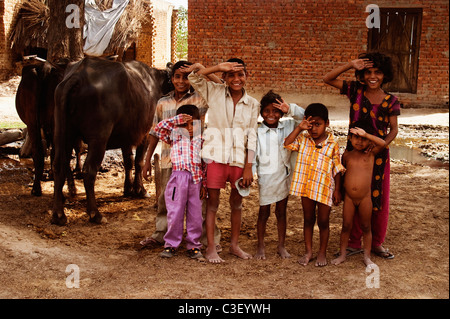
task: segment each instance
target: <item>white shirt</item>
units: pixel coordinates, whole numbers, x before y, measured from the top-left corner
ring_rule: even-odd
[[[293,103],[290,106],[289,112],[284,116],[294,118],[292,119],[283,119],[279,121],[277,128],[273,129],[267,127],[263,122],[259,125],[257,133],[257,149],[256,153],[255,170],[258,175],[267,174],[275,174],[279,169],[279,167],[284,165],[289,171],[291,170],[290,159],[291,151],[283,147],[284,140],[294,129],[298,122],[302,120],[304,115],[304,109]]]
[[[244,167],[246,154],[247,150],[256,151],[256,131],[258,126],[259,102],[245,92],[242,97],[235,106],[228,87],[224,84],[219,84],[211,81],[207,81],[205,77],[192,72],[188,77],[191,84],[195,89],[204,99],[209,107],[207,114],[208,118],[207,127],[203,134],[204,140],[202,155],[206,162],[212,161],[233,166]]]
[[[259,124],[258,134],[256,158],[252,169],[258,174],[259,196],[260,205],[263,206],[275,203],[287,197],[289,193],[292,175],[291,168],[295,163],[297,156],[296,151],[293,155],[291,151],[284,148],[284,140],[294,129],[298,122],[303,119],[304,109],[294,104],[290,104],[290,109],[286,116],[291,116],[295,119],[283,119],[279,121],[277,128],[269,128],[263,123]]]

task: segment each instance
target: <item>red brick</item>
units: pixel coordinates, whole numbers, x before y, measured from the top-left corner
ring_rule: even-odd
[[[248,90],[262,92],[271,88],[279,89],[281,93],[325,94],[336,93],[335,89],[322,84],[322,76],[335,67],[354,58],[367,49],[367,30],[365,23],[367,15],[365,8],[368,2],[361,0],[344,1],[338,0],[331,1],[253,0],[242,1],[230,0],[189,0],[189,59],[209,65],[221,62],[233,56],[238,56],[245,60],[252,75],[248,82]],[[398,94],[406,100],[428,104],[448,105],[449,31],[449,5],[447,0],[417,0],[409,6],[423,8],[422,29],[417,94]],[[380,0],[375,3],[381,7],[392,7],[392,0]],[[354,79],[353,72],[347,72],[342,78],[349,80]],[[403,2],[399,7],[408,6],[407,2]]]

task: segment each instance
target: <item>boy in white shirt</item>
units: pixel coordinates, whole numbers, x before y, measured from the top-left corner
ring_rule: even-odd
[[[284,140],[293,130],[303,118],[304,113],[304,109],[295,104],[288,105],[280,96],[272,91],[270,91],[261,98],[261,114],[263,121],[259,126],[257,133],[258,140],[255,164],[255,168],[258,178],[260,205],[257,224],[257,231],[258,243],[255,258],[260,259],[265,259],[265,251],[264,238],[267,222],[270,215],[271,204],[276,203],[275,214],[277,218],[278,240],[278,253],[282,259],[289,258],[290,255],[285,248],[285,242],[287,222],[286,217],[286,211],[292,175],[291,172],[291,151],[283,147]],[[293,118],[280,121],[284,114]]]

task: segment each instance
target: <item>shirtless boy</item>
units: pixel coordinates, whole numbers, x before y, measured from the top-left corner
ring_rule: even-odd
[[[371,244],[372,240],[371,225],[372,204],[371,193],[372,174],[374,165],[375,155],[385,147],[385,141],[380,138],[366,132],[361,126],[369,130],[368,126],[357,122],[351,125],[349,140],[353,147],[352,151],[345,152],[342,159],[343,165],[347,168],[344,177],[344,188],[345,192],[343,208],[343,222],[340,243],[340,255],[330,263],[337,265],[345,261],[346,257],[348,241],[352,227],[353,219],[355,213],[359,214],[361,225],[363,231],[364,253],[364,262],[367,266],[373,263],[370,258]]]

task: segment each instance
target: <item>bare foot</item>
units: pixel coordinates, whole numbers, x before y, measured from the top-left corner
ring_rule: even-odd
[[[245,259],[251,259],[253,258],[252,255],[245,252],[238,246],[237,245],[234,249],[231,245],[230,247],[230,253],[240,258]]]
[[[317,257],[317,259],[315,265],[317,267],[322,267],[327,265],[327,261],[326,256],[325,254],[319,253]]]
[[[260,260],[264,260],[266,259],[265,254],[265,249],[263,245],[262,247],[258,247],[257,251],[254,257],[256,257],[254,258]]]
[[[309,262],[312,256],[312,254],[306,254],[298,260],[298,263],[304,266],[306,266]]]
[[[340,256],[336,258],[331,261],[331,264],[338,265],[342,263],[346,260],[346,256],[341,254]]]
[[[207,249],[205,253],[205,258],[209,261],[207,262],[214,263],[221,263],[225,262],[225,260],[219,257],[219,256],[214,246],[213,249]]]
[[[282,259],[291,258],[291,256],[287,251],[284,246],[278,246],[278,253]]]
[[[366,266],[373,265],[371,266],[376,266],[376,264],[371,261],[370,256],[369,257],[365,256],[364,258],[364,262]]]

